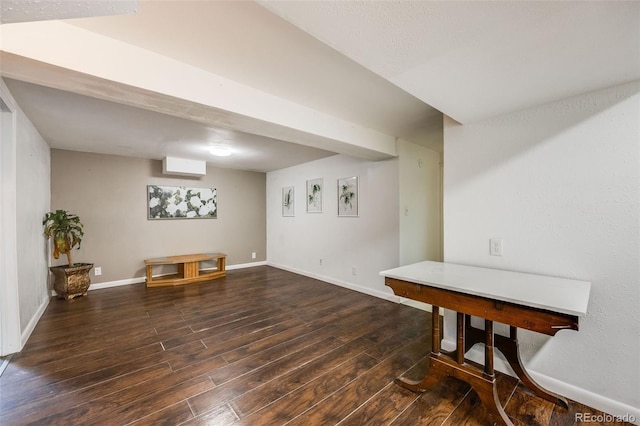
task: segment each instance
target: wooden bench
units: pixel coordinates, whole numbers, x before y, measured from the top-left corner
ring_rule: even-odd
[[[146,287],[182,285],[210,280],[222,277],[226,275],[226,254],[222,253],[209,253],[207,254],[196,254],[172,256],[147,259],[144,261],[146,266]],[[178,265],[178,273],[153,277],[153,267],[161,265]],[[210,270],[200,270],[200,262],[217,260],[217,268]]]

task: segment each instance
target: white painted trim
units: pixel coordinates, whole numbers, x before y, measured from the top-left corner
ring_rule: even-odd
[[[12,353],[11,355],[9,355],[0,362],[0,378],[7,367],[13,355]]]
[[[146,278],[144,277],[134,277],[134,278],[111,281],[100,283],[94,284],[90,284],[89,291],[102,289],[107,288],[115,287],[140,283],[144,283]]]
[[[386,300],[391,301],[396,303],[400,303],[400,298],[396,295],[383,292],[340,280],[316,274],[311,273],[286,266],[276,264],[272,262],[267,262],[267,265],[270,266],[319,280],[325,282],[336,285]]]
[[[1,78],[0,81],[0,98],[8,108],[8,112],[0,113],[0,118],[9,129],[1,125],[0,146],[0,203],[3,207],[0,211],[0,233],[2,237],[0,241],[0,355],[6,355],[18,352],[22,349],[21,341],[20,306],[17,264],[16,204],[17,178],[17,110],[16,103]],[[10,114],[9,118],[4,114]]]
[[[370,289],[370,288],[359,286],[355,284],[308,272],[294,268],[277,264],[272,262],[265,262],[266,265],[281,269],[301,275],[316,279],[325,282],[343,287],[362,293],[366,294],[386,300],[405,305],[428,312],[431,312],[431,305],[391,294]],[[440,310],[440,316],[444,316],[444,310]]]
[[[606,397],[561,381],[532,370],[528,370],[532,378],[543,387],[593,408],[615,416],[626,416],[630,419],[632,415],[635,419],[629,422],[639,425],[640,419],[640,408],[633,407]]]
[[[126,285],[136,284],[145,282],[146,277],[135,277],[133,278],[103,282],[102,283],[90,284],[89,291],[102,289]],[[262,261],[260,262],[256,262],[240,264],[230,265],[226,267],[227,271],[231,270],[242,269],[252,267],[268,265],[266,261]],[[154,277],[159,277],[165,275],[172,275],[170,274],[160,274],[158,275],[154,275]],[[214,270],[218,268],[206,268],[202,270]]]
[[[226,270],[230,270],[241,269],[260,266],[266,266],[268,262],[264,261],[259,261],[261,262],[254,262],[241,264],[229,265],[226,266]]]
[[[396,303],[402,304],[426,311],[431,313],[431,305],[419,302],[387,293],[374,290],[351,283],[316,274],[311,273],[298,269],[276,264],[272,262],[262,261],[256,262],[226,266],[226,270],[242,269],[259,266],[271,266],[276,268],[285,270],[325,282],[343,287]],[[217,268],[206,268],[205,270],[213,270]],[[113,285],[108,285],[102,288],[110,287]],[[443,315],[443,309],[439,314]],[[140,278],[143,282],[145,278]],[[108,284],[109,283],[103,283],[99,285]]]
[[[597,394],[545,375],[530,369],[527,370],[530,376],[541,386],[553,392],[593,408],[615,416],[627,416],[627,418],[636,418],[630,423],[639,424],[640,420],[640,409],[608,398],[605,396]],[[500,352],[496,350],[494,360],[494,367],[496,370],[513,377],[517,377],[506,360]],[[483,345],[476,345],[468,351],[465,357],[480,364],[484,364],[484,349]],[[454,351],[457,343],[452,339],[443,339],[441,346],[444,351]]]
[[[47,297],[41,304],[36,312],[27,325],[25,329],[22,333],[21,340],[21,348],[24,347],[40,319],[44,313],[49,303],[49,299]]]

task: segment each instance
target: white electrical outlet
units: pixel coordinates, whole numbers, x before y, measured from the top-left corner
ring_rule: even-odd
[[[256,259],[256,252],[252,252],[251,254],[251,258],[254,259]]]
[[[352,275],[355,276],[357,275],[357,268],[356,266],[352,266]]]
[[[501,239],[493,238],[491,239],[490,240],[490,255],[495,256],[503,256],[503,240]]]
[[[319,265],[322,266],[323,264],[323,260],[321,257],[319,260]]]
[[[100,276],[102,273],[101,267],[95,267],[94,270],[94,275],[96,276]]]

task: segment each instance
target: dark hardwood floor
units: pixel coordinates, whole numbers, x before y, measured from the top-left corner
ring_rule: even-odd
[[[490,423],[475,393],[464,383],[450,378],[426,394],[416,395],[392,383],[397,376],[421,377],[426,372],[426,357],[430,348],[430,314],[267,266],[230,271],[224,279],[178,287],[147,288],[142,284],[92,291],[89,296],[68,301],[52,300],[23,351],[14,356],[0,379],[0,425],[40,424],[85,425],[165,424],[170,425],[387,425],[486,425]],[[534,396],[509,376],[500,375],[500,396],[507,413],[516,425],[575,425],[575,413],[602,414],[572,401],[568,411]]]

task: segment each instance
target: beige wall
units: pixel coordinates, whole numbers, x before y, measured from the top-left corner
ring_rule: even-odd
[[[405,265],[425,260],[442,261],[442,204],[441,159],[440,153],[400,139],[398,145],[400,182],[399,187],[400,231],[400,265]]]
[[[79,215],[84,225],[85,235],[81,249],[75,253],[75,262],[91,262],[102,268],[102,276],[92,276],[92,284],[121,280],[144,276],[144,259],[161,256],[205,252],[226,252],[228,265],[256,262],[266,260],[266,238],[265,187],[266,175],[262,173],[208,167],[206,177],[194,178],[162,175],[162,161],[78,152],[53,149],[51,153],[51,210],[64,209]],[[217,188],[218,219],[147,220],[147,188],[148,184]],[[66,264],[66,260],[61,258],[53,264]],[[251,252],[256,252],[257,258],[251,259]]]

